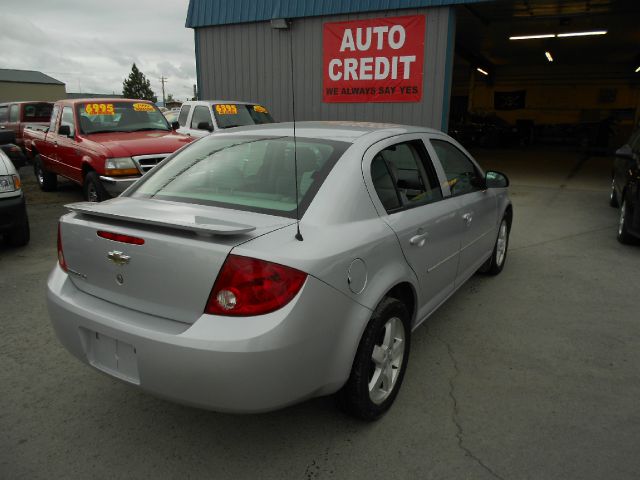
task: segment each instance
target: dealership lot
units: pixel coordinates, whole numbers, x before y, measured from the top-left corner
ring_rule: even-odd
[[[0,328],[0,478],[175,478],[510,478],[637,478],[640,473],[637,446],[640,440],[640,381],[636,372],[640,361],[640,327],[636,295],[640,277],[640,248],[620,245],[615,238],[617,213],[607,205],[611,160],[604,157],[583,158],[571,152],[486,151],[477,152],[484,167],[504,171],[510,176],[515,215],[507,266],[498,278],[476,276],[414,333],[410,364],[402,390],[393,409],[376,424],[361,423],[338,413],[331,398],[318,399],[274,413],[245,416],[225,415],[184,407],[144,394],[80,364],[60,346],[50,326],[45,307],[44,284],[55,261],[56,223],[65,203],[82,200],[80,189],[65,181],[55,193],[39,192],[29,168],[22,168],[32,230],[32,242],[23,249],[0,248],[0,285],[3,313]]]

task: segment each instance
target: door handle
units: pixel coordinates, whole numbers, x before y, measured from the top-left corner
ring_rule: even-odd
[[[462,219],[465,221],[467,226],[469,226],[472,221],[473,217],[471,213],[466,213],[462,215]]]
[[[421,247],[425,246],[426,240],[427,236],[428,238],[428,233],[422,233],[424,234],[419,234],[414,236],[410,238],[409,243],[414,246]]]

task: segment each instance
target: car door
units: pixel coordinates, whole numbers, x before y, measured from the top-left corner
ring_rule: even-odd
[[[5,126],[6,130],[12,131],[17,136],[19,128],[20,117],[21,109],[21,104],[10,104],[8,112],[8,120]]]
[[[213,122],[209,107],[204,105],[196,105],[193,110],[191,117],[189,131],[192,136],[199,138],[209,135],[213,130]],[[202,124],[207,124],[207,129],[198,128]]]
[[[59,172],[63,175],[78,182],[82,183],[82,157],[76,141],[76,134],[73,108],[70,106],[65,106],[62,111],[61,119],[59,128],[63,126],[69,126],[70,132],[69,136],[57,134],[57,155],[59,163]]]
[[[191,104],[183,104],[180,110],[177,121],[179,125],[177,132],[178,133],[190,136],[190,131],[188,123],[191,109]]]
[[[57,152],[57,147],[54,141],[57,140],[57,134],[58,122],[60,115],[60,107],[56,104],[53,108],[49,126],[46,132],[45,139],[44,141],[38,143],[38,150],[44,168],[49,171],[56,173],[60,173],[59,170]]]
[[[458,270],[456,277],[456,284],[460,284],[473,275],[486,259],[491,255],[497,235],[497,200],[492,191],[483,185],[484,173],[471,157],[458,146],[444,137],[431,137],[430,142],[432,149],[444,171],[451,196],[458,199],[460,207],[458,220],[463,226],[464,231],[460,251],[460,258]]]
[[[443,189],[440,184],[437,173],[426,149],[422,135],[407,135],[378,142],[368,149],[363,160],[363,175],[375,206],[381,217],[395,233],[407,261],[417,276],[420,288],[419,293],[418,320],[422,320],[437,307],[453,292],[462,230],[457,213],[457,203],[444,200]],[[448,188],[445,184],[444,189],[448,195]]]

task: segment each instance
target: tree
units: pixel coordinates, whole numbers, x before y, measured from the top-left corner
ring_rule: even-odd
[[[167,103],[175,101],[174,100],[174,98],[172,93],[168,93],[166,99],[166,101]]]
[[[130,75],[123,81],[123,96],[126,98],[137,99],[141,99],[155,101],[156,97],[150,86],[150,81],[145,76],[137,67],[134,62]]]

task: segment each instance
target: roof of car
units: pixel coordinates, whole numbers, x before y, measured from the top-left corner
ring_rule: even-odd
[[[190,104],[188,105],[195,104],[245,104],[252,105],[259,104],[258,102],[242,101],[238,100],[222,99],[212,100],[200,100],[186,101],[182,104]]]
[[[333,139],[353,143],[359,138],[371,133],[385,134],[389,136],[410,133],[443,133],[437,130],[425,127],[403,125],[383,123],[345,121],[305,121],[295,123],[295,132],[297,137],[325,139]],[[253,125],[225,130],[225,134],[236,134],[240,135],[249,133],[253,135],[278,136],[293,136],[293,122]]]

